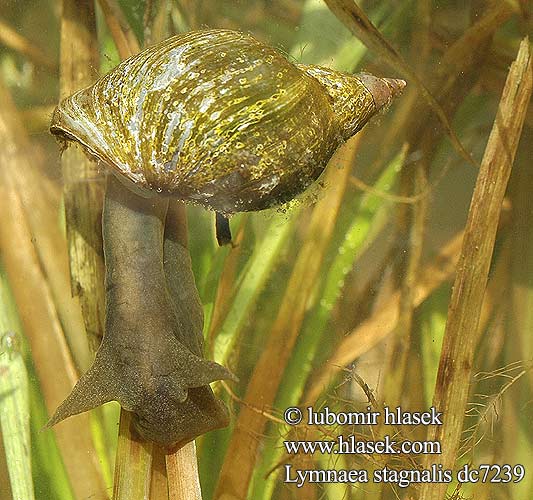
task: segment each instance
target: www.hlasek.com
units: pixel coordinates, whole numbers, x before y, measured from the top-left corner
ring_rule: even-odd
[[[454,478],[454,471],[444,468],[439,464],[434,464],[428,469],[401,469],[385,467],[373,470],[371,476],[366,469],[351,469],[309,470],[295,469],[291,463],[284,465],[285,482],[301,487],[306,483],[367,483],[371,480],[375,483],[393,483],[403,488],[415,483],[451,483]],[[313,426],[352,425],[386,426],[407,425],[443,425],[443,415],[433,407],[423,412],[407,412],[398,407],[391,409],[385,406],[383,411],[372,411],[370,407],[361,412],[335,412],[326,407],[316,412],[311,406],[302,410],[296,406],[285,409],[284,418],[289,425],[297,425],[302,423]],[[394,441],[387,434],[378,440],[359,440],[353,435],[338,435],[336,439],[324,440],[288,440],[283,442],[288,455],[305,454],[351,455],[390,454],[440,455],[442,451],[440,441]],[[459,483],[508,483],[521,481],[525,474],[525,469],[521,464],[513,465],[481,464],[476,467],[467,464],[455,473],[455,478]]]

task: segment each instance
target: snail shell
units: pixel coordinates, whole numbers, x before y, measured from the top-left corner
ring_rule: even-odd
[[[301,192],[318,177],[337,148],[358,130],[406,84],[401,80],[380,79],[369,75],[348,75],[320,67],[292,64],[276,50],[243,33],[227,30],[204,30],[172,37],[126,60],[92,86],[76,93],[61,102],[54,113],[50,131],[65,139],[79,141],[90,155],[104,162],[143,191],[155,191],[226,213],[262,209],[287,201]]]

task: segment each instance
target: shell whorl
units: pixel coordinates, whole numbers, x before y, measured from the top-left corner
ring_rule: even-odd
[[[53,116],[51,131],[68,139],[77,141],[93,156],[109,165],[140,188],[171,195],[226,213],[260,209],[286,201],[302,191],[319,176],[333,153],[341,143],[360,129],[378,109],[371,92],[357,77],[314,66],[293,65],[277,51],[246,34],[227,30],[206,30],[175,36],[149,48],[126,60],[92,86],[76,93],[61,102]]]

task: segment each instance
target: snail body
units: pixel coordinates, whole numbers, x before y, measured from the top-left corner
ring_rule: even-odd
[[[122,408],[133,413],[132,424],[138,434],[163,446],[180,446],[201,434],[228,424],[229,416],[224,404],[214,395],[208,383],[221,379],[234,379],[233,375],[223,366],[203,358],[203,312],[194,281],[189,253],[165,228],[167,200],[156,198],[146,199],[127,191],[114,176],[109,176],[103,213],[103,235],[106,271],[106,308],[104,337],[90,368],[79,380],[69,395],[57,409],[48,425],[53,425],[63,419],[111,401],[118,401]]]
[[[188,33],[170,38],[126,60],[92,86],[78,92],[61,102],[54,114],[51,126],[52,133],[80,142],[91,155],[104,162],[123,178],[127,179],[145,194],[156,193],[165,194],[227,214],[240,211],[259,210],[285,202],[301,192],[320,175],[336,149],[359,129],[403,87],[401,81],[376,78],[370,75],[348,75],[325,68],[293,64],[277,51],[246,34],[228,30],[207,30]]]

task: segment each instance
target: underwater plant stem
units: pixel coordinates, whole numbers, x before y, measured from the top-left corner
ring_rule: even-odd
[[[428,430],[428,440],[437,440],[446,444],[438,460],[444,469],[453,469],[458,453],[463,430],[463,423],[468,400],[476,346],[479,339],[478,331],[480,315],[490,267],[502,205],[533,87],[532,61],[529,41],[526,37],[522,42],[516,59],[510,68],[491,133],[489,137],[472,197],[454,285],[449,307],[433,402],[433,406],[447,415],[442,426],[430,426]],[[442,483],[422,484],[419,496],[428,500],[440,500],[445,498],[447,485]],[[430,459],[426,457],[426,467]]]
[[[101,235],[99,230],[104,186],[97,165],[86,157],[78,148],[70,147],[62,155],[61,162],[69,261],[71,289],[73,297],[79,297],[87,339],[92,353],[96,351],[103,337],[104,297],[103,283],[104,275]],[[60,58],[60,95],[64,97],[92,83],[96,75],[94,68],[98,66],[98,55],[94,3],[87,0],[82,1],[62,0]],[[82,363],[77,359],[78,367],[82,370],[86,369],[92,356],[88,356],[87,360]]]
[[[119,436],[117,447],[113,486],[113,500],[142,500],[150,498],[149,494],[151,487],[151,472],[153,460],[153,444],[149,442],[140,441],[132,436],[131,431],[131,425],[132,413],[125,411],[121,411],[120,420]]]
[[[170,201],[165,225],[164,242],[164,266],[168,284],[175,306],[178,310],[186,307],[188,311],[186,315],[191,322],[190,332],[197,332],[196,336],[191,336],[188,344],[193,352],[201,357],[203,350],[203,307],[194,280],[188,245],[187,216],[185,207],[182,203],[175,201]],[[168,494],[170,499],[179,498],[190,500],[202,499],[199,477],[195,440],[175,451],[165,455],[166,469],[168,484]],[[184,260],[189,265],[183,265]]]
[[[182,204],[176,201],[170,201],[165,223],[164,240],[164,255],[163,262],[166,281],[176,314],[182,323],[182,341],[196,356],[203,357],[203,308],[195,282],[192,270],[192,264],[187,245],[187,222],[185,208]]]
[[[170,499],[196,500],[201,500],[202,497],[197,468],[197,463],[195,441],[189,443],[174,453],[166,456],[166,461],[168,478],[169,496]]]

